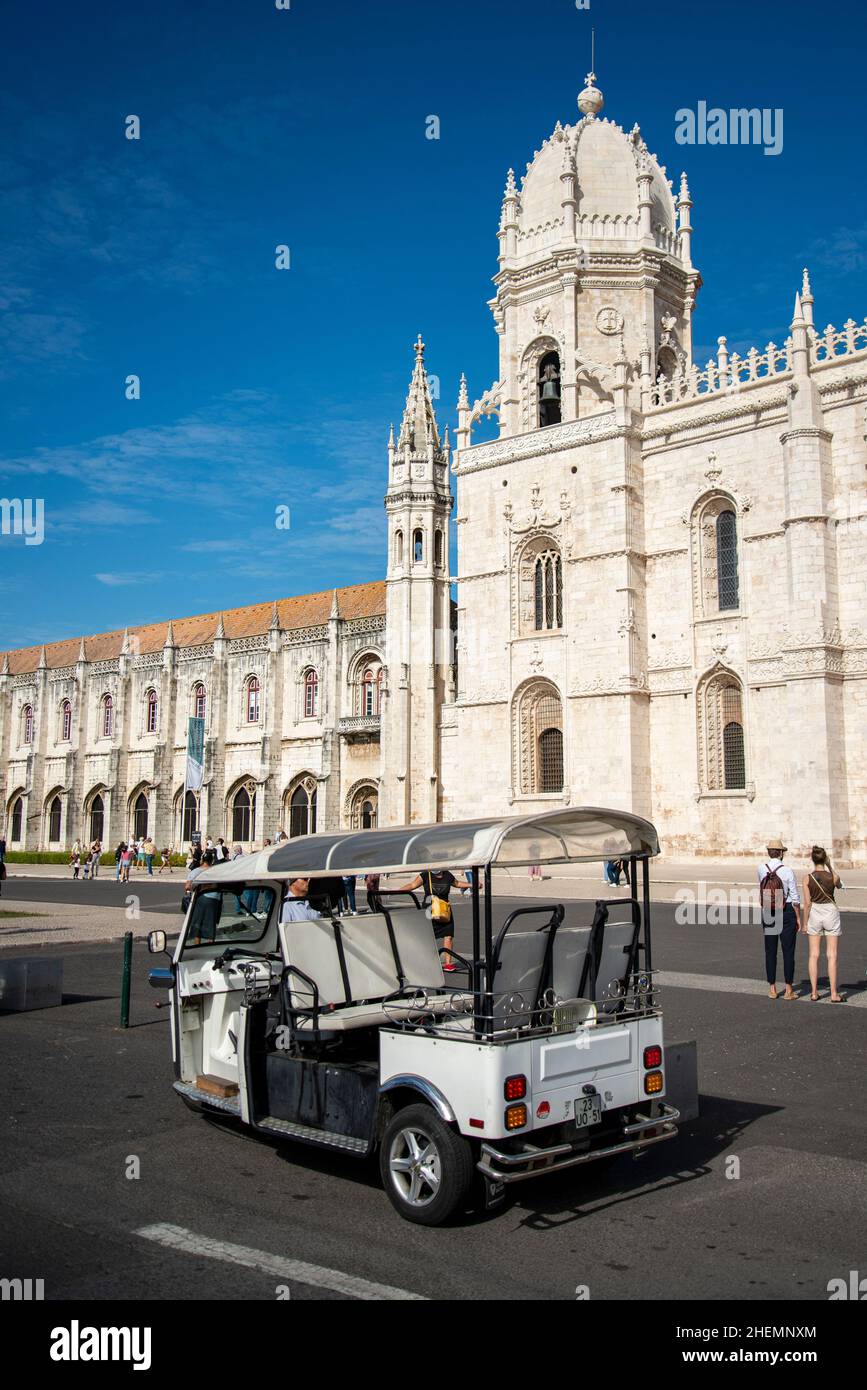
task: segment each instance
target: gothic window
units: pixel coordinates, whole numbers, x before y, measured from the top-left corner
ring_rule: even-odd
[[[199,829],[199,798],[196,793],[188,789],[185,793],[183,799],[181,836],[182,842],[187,843],[191,842],[193,834]]]
[[[304,697],[304,718],[315,718],[318,713],[318,673],[313,669],[309,669],[305,674],[303,683]]]
[[[548,630],[562,627],[562,574],[561,559],[559,553],[549,549],[536,555],[534,566],[534,625],[536,630]]]
[[[435,567],[442,569],[444,562],[444,539],[442,530],[437,529],[435,533]]]
[[[142,790],[132,803],[132,837],[137,840],[146,837],[148,833],[148,812],[149,808],[147,795]]]
[[[48,842],[52,844],[60,843],[61,837],[62,804],[60,797],[55,795],[48,805]]]
[[[70,740],[71,736],[71,724],[72,712],[70,700],[63,700],[60,705],[58,727],[58,741],[65,742]]]
[[[97,840],[102,841],[104,837],[104,802],[102,796],[97,793],[92,799],[89,810],[89,838],[91,842]]]
[[[402,530],[395,531],[394,552],[394,561],[396,566],[403,566],[403,534]]]
[[[289,798],[289,838],[316,833],[317,791],[315,780],[311,777],[307,777],[294,789]]]
[[[699,722],[699,741],[702,789],[708,791],[744,790],[746,786],[746,768],[742,686],[731,672],[719,671],[707,679],[699,692],[698,708]]]
[[[192,695],[192,713],[193,717],[204,720],[206,718],[207,698],[205,686],[201,683],[194,684]]]
[[[355,686],[354,709],[355,714],[362,717],[378,717],[381,713],[383,673],[381,663],[377,658],[368,653],[355,667],[356,674],[353,682]]]
[[[102,698],[100,724],[101,733],[103,737],[111,737],[113,733],[113,700],[111,694],[105,694]]]
[[[157,695],[155,690],[151,689],[146,692],[145,699],[145,733],[155,733],[157,729],[158,703]]]
[[[539,427],[545,427],[559,423],[561,419],[560,361],[558,352],[548,352],[540,359],[537,379],[538,397]]]
[[[376,829],[378,822],[378,791],[373,785],[365,784],[355,789],[352,795],[350,803],[350,828],[354,830]]]
[[[716,495],[705,501],[695,514],[693,536],[694,593],[696,613],[700,616],[713,616],[718,613],[737,611],[740,606],[740,597],[737,517],[730,498],[724,495]]]
[[[23,798],[19,795],[14,800],[10,809],[10,843],[20,843],[22,839],[23,819]]]
[[[260,714],[260,683],[257,677],[253,676],[248,677],[245,688],[245,719],[247,723],[254,724],[259,722]]]
[[[28,745],[33,743],[34,735],[34,720],[33,707],[29,704],[24,706],[21,719],[22,735],[22,743]]]
[[[244,785],[237,789],[231,801],[232,831],[232,837],[234,841],[249,842],[253,840],[255,831],[256,795],[255,787]]]
[[[419,564],[423,562],[424,545],[423,538],[423,533],[421,529],[416,529],[413,534],[413,557],[414,563]]]
[[[520,694],[515,707],[515,727],[517,770],[516,781],[522,795],[562,792],[564,785],[564,756],[562,706],[559,694],[554,686],[544,681],[536,681],[529,686]]]

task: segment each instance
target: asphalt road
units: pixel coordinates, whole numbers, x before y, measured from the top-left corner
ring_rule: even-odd
[[[149,955],[135,944],[132,1028],[118,1029],[120,962],[117,946],[46,947],[65,958],[65,1003],[53,1011],[0,1015],[3,1126],[0,1138],[0,1277],[45,1278],[48,1299],[274,1299],[281,1284],[297,1299],[363,1297],[364,1282],[431,1298],[574,1299],[577,1285],[587,1285],[592,1299],[827,1299],[827,1281],[867,1267],[865,1215],[864,1068],[867,1010],[859,1006],[867,957],[867,919],[851,913],[844,921],[842,980],[853,993],[849,1006],[775,1002],[713,983],[760,978],[761,938],[754,927],[679,927],[666,907],[656,908],[655,966],[701,983],[663,990],[667,1039],[698,1041],[701,1115],[673,1141],[602,1171],[589,1167],[515,1187],[504,1210],[462,1217],[434,1232],[403,1223],[393,1211],[370,1165],[300,1147],[272,1145],[191,1114],[173,1093],[167,1011],[153,1007],[163,997],[146,985]],[[178,881],[146,886],[156,912],[174,910]],[[466,902],[459,903],[458,947],[466,940]],[[99,895],[115,890],[109,881],[77,886]],[[798,945],[798,976],[806,975],[803,937]],[[131,1158],[139,1159],[140,1177],[127,1178]],[[573,905],[574,921],[587,916],[588,904]],[[185,1242],[183,1251],[159,1242]]]

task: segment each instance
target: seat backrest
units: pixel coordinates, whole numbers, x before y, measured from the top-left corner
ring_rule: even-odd
[[[320,1006],[338,1005],[346,1003],[346,993],[333,923],[327,918],[286,922],[280,926],[280,932],[284,937],[288,961],[315,982],[318,989]],[[288,978],[288,989],[293,1007],[310,1009],[312,1002],[310,987],[290,971]]]
[[[445,983],[441,959],[431,923],[425,913],[412,907],[408,908],[401,907],[395,911],[389,909],[399,955],[407,987],[419,986],[428,989],[444,987]]]
[[[596,979],[596,1001],[599,1003],[616,1000],[619,994],[617,984],[624,986],[629,970],[629,954],[633,938],[634,930],[632,922],[607,923],[605,923],[602,947]]]
[[[317,984],[321,1007],[344,1005],[389,997],[399,990],[400,982],[385,918],[382,914],[365,914],[349,918],[323,918],[288,922],[282,925],[289,962]],[[300,1008],[311,1008],[311,990],[300,978],[289,972],[288,985],[293,1005]],[[341,947],[348,982],[347,986],[341,966]]]
[[[528,1025],[540,991],[548,939],[547,931],[519,933],[509,931],[502,941],[498,964],[492,981],[493,1011],[499,1026],[513,1028]],[[515,996],[520,996],[520,1004]]]
[[[552,986],[558,998],[562,1000],[574,999],[578,997],[591,935],[591,927],[568,927],[560,926],[554,936],[552,955]]]
[[[355,917],[339,919],[344,954],[350,987],[349,998],[354,1002],[382,999],[400,990],[400,981],[386,921],[384,915],[371,913]]]

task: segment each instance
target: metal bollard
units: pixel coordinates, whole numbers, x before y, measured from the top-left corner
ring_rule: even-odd
[[[121,1012],[120,1027],[129,1028],[129,1017],[133,937],[133,933],[129,931],[124,934],[124,945],[121,998]]]

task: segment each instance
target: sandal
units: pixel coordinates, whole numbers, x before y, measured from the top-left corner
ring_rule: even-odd
[[[817,994],[811,994],[809,999],[813,1002],[818,1002],[821,997]]]
[[[836,1003],[840,1003],[847,1002],[847,998],[844,996],[839,996],[835,999],[832,995],[830,1002]]]

